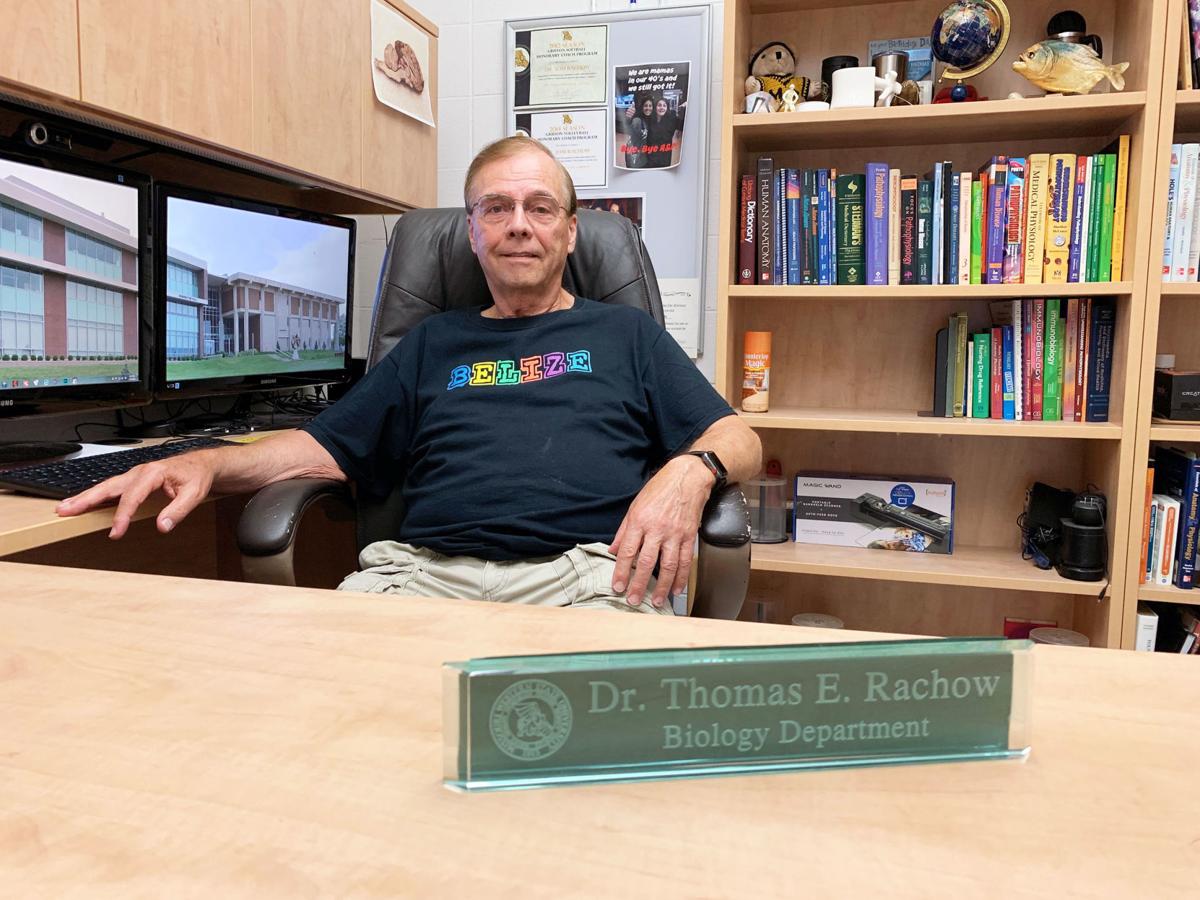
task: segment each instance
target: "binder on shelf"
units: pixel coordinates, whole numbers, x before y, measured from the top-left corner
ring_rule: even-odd
[[[952,378],[948,378],[949,344],[950,327],[938,329],[935,340],[934,386],[932,414],[936,416],[943,417],[953,416],[952,406],[948,404],[947,384],[952,384]]]

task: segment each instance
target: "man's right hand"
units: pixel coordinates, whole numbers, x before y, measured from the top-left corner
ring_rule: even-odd
[[[55,510],[59,516],[75,516],[115,500],[118,501],[109,537],[116,540],[124,536],[137,509],[155,491],[162,490],[172,501],[157,515],[156,524],[159,532],[168,533],[194,509],[210,493],[216,472],[214,455],[222,451],[200,450],[140,465],[61,502]]]

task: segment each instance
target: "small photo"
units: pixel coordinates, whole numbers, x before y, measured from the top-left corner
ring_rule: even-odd
[[[578,199],[578,206],[582,208],[598,210],[614,213],[630,220],[642,233],[644,222],[644,213],[645,199],[644,195],[621,195]]]

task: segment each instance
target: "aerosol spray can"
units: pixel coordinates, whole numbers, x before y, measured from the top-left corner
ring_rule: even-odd
[[[744,333],[744,348],[742,410],[748,412],[768,412],[769,382],[771,359],[771,332],[749,332]]]

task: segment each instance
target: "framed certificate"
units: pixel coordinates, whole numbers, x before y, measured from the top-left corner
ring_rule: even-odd
[[[520,32],[513,53],[513,77],[517,107],[552,107],[601,105],[607,102],[608,25],[586,25],[582,26],[543,28]]]

